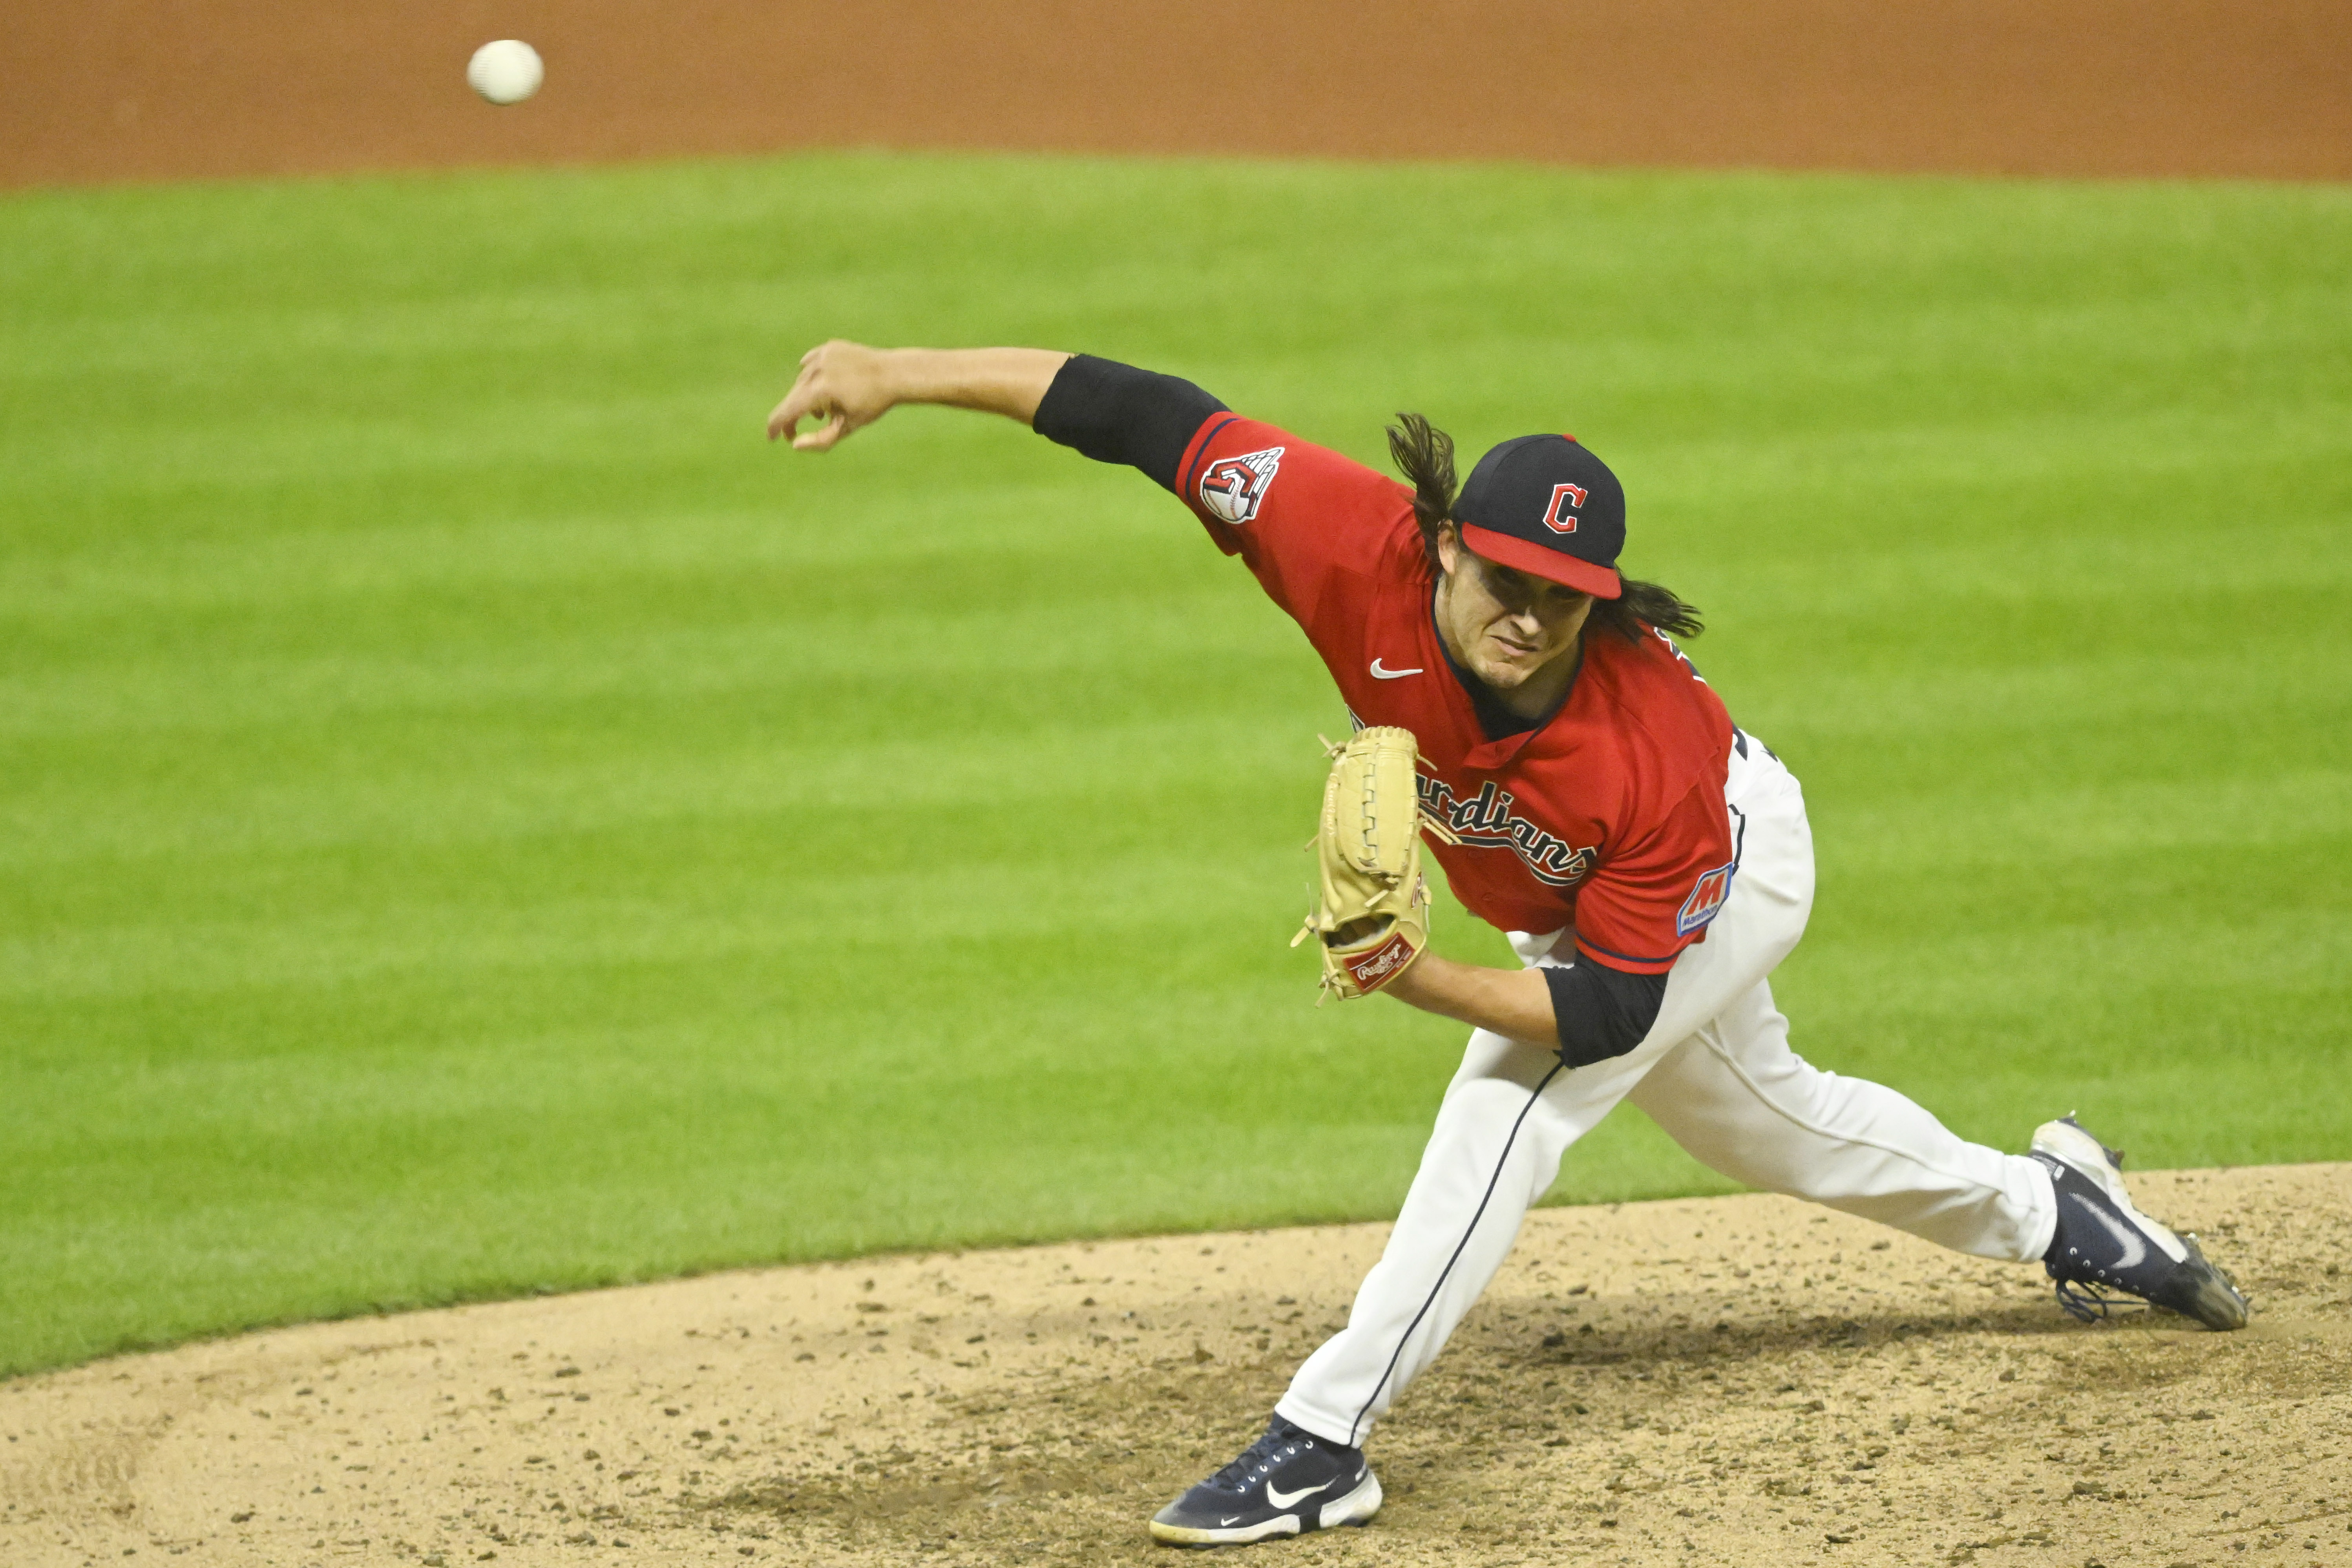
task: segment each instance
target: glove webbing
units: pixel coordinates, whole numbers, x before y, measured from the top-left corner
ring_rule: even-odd
[[[1370,861],[1360,864],[1358,869],[1380,876],[1392,887],[1402,879],[1398,875],[1380,873],[1377,859],[1377,770],[1366,769],[1361,810],[1366,830],[1363,836],[1368,853],[1373,857]],[[1458,846],[1462,841],[1458,834],[1416,800],[1420,827],[1448,845]],[[1318,738],[1329,760],[1336,761],[1347,751],[1346,743],[1335,743],[1318,732]]]

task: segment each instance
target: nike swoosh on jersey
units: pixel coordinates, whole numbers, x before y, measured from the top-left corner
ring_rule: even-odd
[[[2125,1247],[2124,1256],[2110,1267],[2116,1270],[2130,1269],[2147,1259],[2147,1250],[2145,1239],[2133,1228],[2126,1226],[2098,1205],[2078,1195],[2074,1199]]]
[[[1286,1494],[1277,1489],[1270,1480],[1267,1484],[1267,1495],[1270,1504],[1276,1509],[1286,1509],[1301,1500],[1327,1489],[1334,1483],[1328,1480],[1317,1486],[1299,1489],[1296,1492]]]
[[[1424,669],[1421,668],[1400,669],[1383,668],[1381,658],[1375,658],[1369,669],[1375,679],[1394,679],[1424,673]]]

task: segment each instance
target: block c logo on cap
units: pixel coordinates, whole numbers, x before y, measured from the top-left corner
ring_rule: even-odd
[[[1563,482],[1554,486],[1549,507],[1542,520],[1543,524],[1553,531],[1560,533],[1573,533],[1577,531],[1579,521],[1572,510],[1586,503],[1588,492],[1583,487]],[[1570,509],[1564,515],[1563,503]]]

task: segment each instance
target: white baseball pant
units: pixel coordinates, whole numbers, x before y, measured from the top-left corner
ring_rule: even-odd
[[[1361,1284],[1347,1324],[1301,1365],[1277,1412],[1326,1440],[1357,1447],[1397,1395],[1437,1354],[1512,1247],[1526,1214],[1555,1180],[1564,1152],[1623,1098],[1631,1099],[1700,1162],[1734,1179],[1885,1223],[1968,1254],[2021,1262],[2041,1258],[2055,1232],[2056,1203],[2049,1176],[2032,1161],[1961,1141],[1927,1111],[1891,1089],[1814,1068],[1790,1050],[1787,1020],[1774,1009],[1767,977],[1799,942],[1815,890],[1811,836],[1799,782],[1751,736],[1733,753],[1725,794],[1740,848],[1729,895],[1706,936],[1675,962],[1654,1026],[1626,1056],[1568,1070],[1549,1044],[1517,1042],[1481,1029],[1472,1035],[1384,1253]],[[1523,963],[1573,962],[1573,945],[1559,932],[1509,937]]]

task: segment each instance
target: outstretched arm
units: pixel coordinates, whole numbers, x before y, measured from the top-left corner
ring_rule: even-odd
[[[932,403],[995,413],[1027,423],[1040,435],[1097,460],[1134,466],[1165,489],[1175,489],[1177,464],[1197,430],[1226,405],[1189,381],[1095,357],[1034,349],[878,350],[836,339],[807,353],[797,382],[767,421],[770,439],[789,437],[795,449],[824,451],[899,403]],[[798,426],[812,417],[818,426],[803,435]]]
[[[936,404],[995,413],[1029,424],[1060,369],[1072,357],[1065,352],[1023,348],[940,350],[911,348],[883,350],[836,339],[804,353],[799,377],[766,422],[770,440],[789,437],[794,449],[824,451],[901,403]],[[798,429],[803,419],[816,419],[816,427],[804,434]]]

